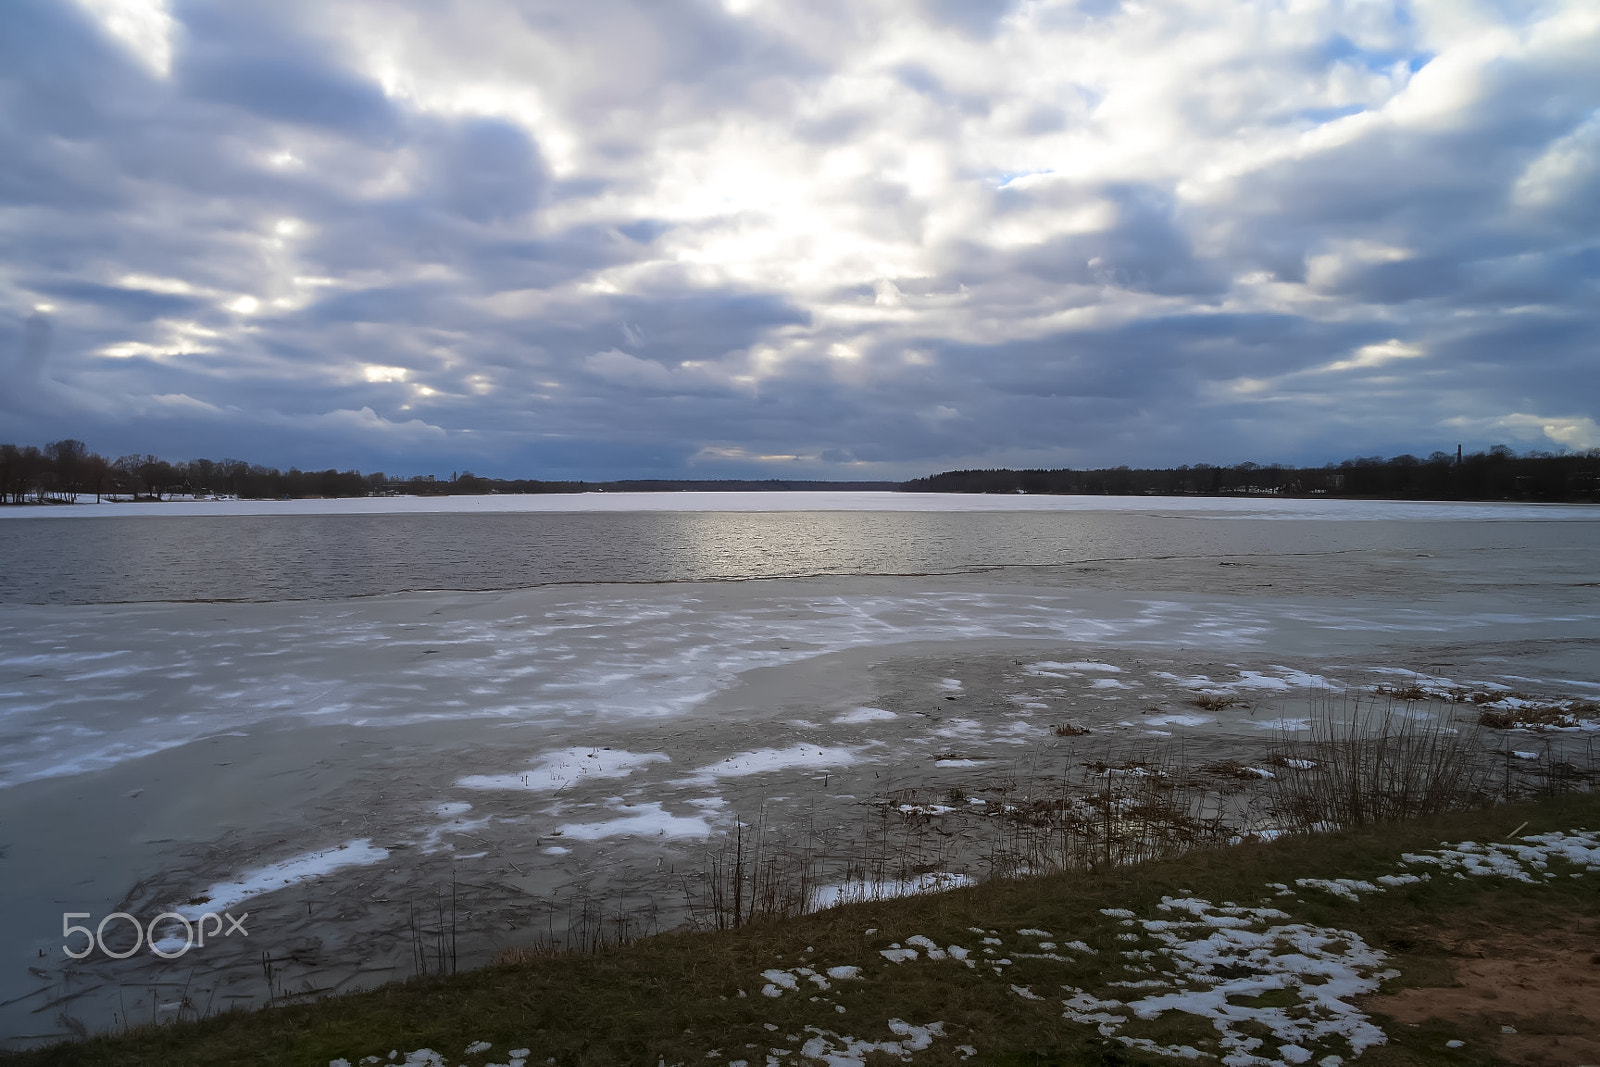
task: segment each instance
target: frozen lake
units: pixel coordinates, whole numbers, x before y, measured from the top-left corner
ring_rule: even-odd
[[[1506,700],[1596,698],[1600,689],[1593,651],[1600,634],[1600,509],[1301,501],[956,497],[666,494],[660,495],[102,506],[0,513],[0,888],[0,1040],[10,1044],[323,989],[349,990],[414,973],[412,914],[456,893],[462,966],[557,929],[579,901],[606,901],[668,924],[684,918],[683,884],[740,818],[797,838],[847,836],[894,796],[981,795],[997,781],[1066,773],[1091,746],[1180,746],[1195,760],[1254,759],[1303,720],[1314,694],[1363,691],[1399,679]],[[211,907],[249,912],[250,939],[219,940],[171,962],[149,953],[71,960],[63,949],[62,913],[155,915]],[[933,857],[953,874],[983,875],[974,858],[950,850]],[[1519,733],[1516,746],[1548,759],[1547,738]],[[1197,693],[1228,698],[1210,712],[1194,706]]]

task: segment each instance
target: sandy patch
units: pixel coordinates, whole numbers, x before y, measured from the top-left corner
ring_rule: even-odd
[[[1541,1066],[1600,1064],[1600,1037],[1595,1030],[1600,1016],[1600,922],[1591,922],[1572,929],[1508,933],[1493,940],[1462,945],[1454,968],[1455,986],[1407,989],[1393,995],[1369,998],[1365,1007],[1403,1023],[1416,1024],[1432,1019],[1486,1032],[1496,1054],[1514,1063]]]

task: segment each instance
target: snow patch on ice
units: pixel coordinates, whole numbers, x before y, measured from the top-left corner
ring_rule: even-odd
[[[1038,677],[1063,678],[1075,677],[1082,672],[1089,671],[1109,673],[1122,673],[1122,668],[1108,664],[1088,661],[1074,662],[1042,661],[1026,665],[1024,669],[1027,674]]]
[[[498,775],[472,775],[461,778],[455,783],[458,787],[479,790],[503,790],[556,791],[586,779],[614,779],[628,776],[637,768],[659,762],[670,762],[669,757],[662,753],[636,753],[606,748],[572,747],[540,754],[527,771]]]
[[[620,836],[653,837],[675,839],[691,838],[702,839],[710,836],[711,829],[705,818],[698,816],[675,816],[665,811],[659,802],[651,802],[637,805],[636,809],[612,819],[597,822],[564,824],[558,829],[561,836],[572,840],[591,841]]]
[[[1298,718],[1282,717],[1269,720],[1260,720],[1253,723],[1257,729],[1274,730],[1286,732],[1310,731],[1311,725],[1309,718]]]
[[[346,867],[369,865],[387,859],[389,850],[371,845],[370,839],[357,839],[332,849],[309,852],[286,860],[247,871],[234,880],[216,883],[191,897],[190,902],[172,907],[172,911],[194,922],[205,912],[220,912],[234,907],[251,898],[287,887],[311,881],[324,875]]]
[[[1213,723],[1217,720],[1211,716],[1182,713],[1167,713],[1149,716],[1136,724],[1128,720],[1120,725],[1133,726],[1137,725],[1150,726],[1176,725],[1181,726],[1199,726]]]
[[[832,718],[832,722],[836,724],[854,724],[892,720],[898,717],[896,713],[884,709],[872,707],[859,707]]]
[[[852,765],[857,761],[856,749],[846,747],[821,747],[814,745],[798,744],[782,749],[763,749],[735,754],[719,762],[697,768],[688,782],[692,784],[702,784],[728,777],[742,777],[796,768],[827,768]]]

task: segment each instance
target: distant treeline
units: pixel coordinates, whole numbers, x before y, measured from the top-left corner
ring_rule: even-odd
[[[1093,495],[1256,495],[1321,496],[1432,500],[1507,500],[1553,502],[1600,502],[1600,450],[1565,454],[1535,452],[1519,455],[1504,445],[1463,456],[1439,451],[1422,460],[1412,455],[1359,458],[1315,468],[1242,463],[1235,466],[1187,465],[1171,469],[1025,470],[968,470],[947,472],[903,483],[906,491],[962,493],[1011,493]]]
[[[96,499],[157,500],[175,496],[232,497],[247,499],[320,498],[396,495],[442,496],[447,495],[557,493],[595,491],[717,491],[894,490],[896,482],[842,482],[779,480],[645,480],[594,482],[483,478],[470,472],[454,472],[447,480],[430,475],[395,478],[380,472],[365,474],[357,470],[287,471],[235,459],[172,462],[147,454],[127,454],[114,460],[90,451],[83,441],[68,438],[39,447],[0,444],[0,503],[71,503],[90,494]]]
[[[1579,453],[1516,452],[1505,446],[1465,455],[1437,451],[1424,460],[1410,455],[1360,458],[1314,468],[1244,463],[1233,466],[1187,465],[1169,469],[1027,470],[971,470],[947,472],[906,482],[791,480],[633,480],[594,482],[488,478],[457,471],[447,479],[430,475],[401,478],[355,470],[286,471],[234,459],[170,462],[148,454],[129,454],[113,460],[90,451],[82,441],[67,438],[40,447],[0,444],[0,503],[71,503],[90,493],[98,499],[146,500],[181,496],[262,499],[591,492],[894,490],[919,492],[1102,495],[1262,495],[1362,497],[1402,499],[1600,502],[1600,449]]]

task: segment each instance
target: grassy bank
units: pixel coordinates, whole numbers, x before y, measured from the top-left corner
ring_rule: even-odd
[[[1187,1045],[1206,1055],[1230,1052],[1217,1021],[1179,1006],[1144,1019],[1104,1005],[1161,995],[1171,960],[1193,950],[1173,947],[1172,920],[1191,920],[1195,942],[1230,928],[1272,942],[1267,969],[1301,965],[1291,942],[1312,938],[1320,962],[1290,981],[1250,978],[1248,963],[1212,961],[1210,982],[1245,981],[1225,1004],[1265,1013],[1227,1023],[1238,1040],[1262,1042],[1247,1054],[1289,1063],[1302,1053],[1272,1033],[1274,1018],[1317,1017],[1316,999],[1353,980],[1364,990],[1448,985],[1465,957],[1511,932],[1567,938],[1596,917],[1600,873],[1555,860],[1529,877],[1479,876],[1400,857],[1454,843],[1600,827],[1600,797],[1577,795],[1361,830],[1202,850],[1184,857],[1103,871],[1000,881],[926,897],[854,905],[737,930],[665,935],[595,954],[537,959],[302,1005],[149,1028],[6,1057],[6,1067],[42,1064],[310,1064],[435,1049],[451,1064],[507,1063],[510,1050],[529,1049],[529,1064],[795,1062],[805,1050],[887,1063],[901,1056],[867,1047],[893,1042],[917,1063],[1173,1063],[1150,1048]],[[1387,1043],[1366,1048],[1361,1063],[1508,1063],[1501,1019],[1487,1017],[1414,1025],[1384,1021],[1384,1002],[1346,997],[1387,1034]],[[1350,1020],[1305,1046],[1309,1063],[1351,1054]],[[1369,883],[1369,890],[1296,884],[1296,879],[1352,879]],[[1563,1020],[1547,1013],[1519,1027],[1559,1031]],[[475,1041],[491,1048],[465,1055]]]

